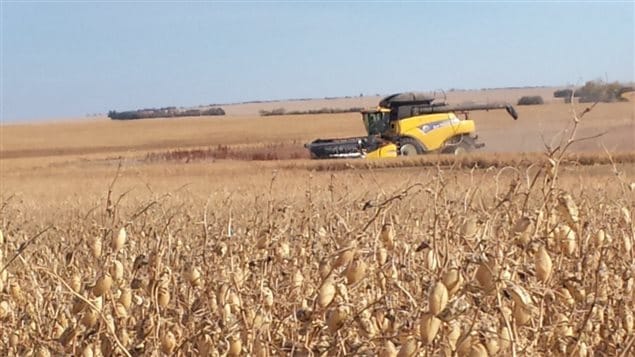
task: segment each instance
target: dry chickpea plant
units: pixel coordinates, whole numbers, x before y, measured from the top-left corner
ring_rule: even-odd
[[[199,207],[178,193],[151,198],[146,202],[127,202],[125,192],[116,197],[116,175],[105,199],[92,209],[76,208],[61,212],[50,228],[25,221],[24,208],[6,198],[2,205],[2,232],[0,236],[0,354],[5,355],[33,355],[130,356],[135,355],[272,356],[375,355],[386,356],[518,356],[531,355],[584,356],[599,355],[626,356],[634,354],[635,267],[633,211],[633,185],[619,172],[601,193],[559,183],[559,165],[574,137],[580,117],[575,115],[568,141],[547,152],[547,161],[524,171],[508,166],[490,174],[487,179],[496,183],[495,190],[468,184],[471,172],[430,169],[427,179],[384,194],[379,188],[370,199],[354,199],[344,194],[350,187],[335,184],[322,191],[307,184],[305,200],[274,199],[275,175],[271,181],[270,192],[254,193],[254,201],[238,206],[229,199]]]

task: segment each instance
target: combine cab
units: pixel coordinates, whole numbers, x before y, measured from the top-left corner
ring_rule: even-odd
[[[512,105],[504,103],[449,105],[445,102],[436,102],[434,98],[420,93],[409,92],[391,95],[382,99],[376,109],[362,111],[362,118],[368,135],[364,137],[337,139],[318,139],[304,146],[310,151],[312,158],[320,159],[329,158],[345,158],[358,157],[373,158],[405,156],[436,152],[458,154],[483,147],[484,143],[479,143],[475,134],[475,125],[473,120],[459,118],[455,113],[464,113],[477,110],[506,110],[515,120],[519,117]]]

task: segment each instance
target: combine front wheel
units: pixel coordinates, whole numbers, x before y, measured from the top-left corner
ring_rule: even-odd
[[[479,144],[476,143],[475,139],[470,136],[465,135],[457,138],[456,140],[446,145],[446,147],[443,151],[443,153],[447,153],[457,155],[461,155],[474,150],[478,148]]]
[[[410,156],[419,155],[424,153],[423,149],[417,140],[407,137],[401,137],[399,144],[399,154],[403,156]]]

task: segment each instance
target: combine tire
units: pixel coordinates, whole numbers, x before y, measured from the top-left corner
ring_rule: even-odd
[[[454,142],[448,145],[443,151],[443,153],[447,153],[455,155],[461,155],[474,150],[478,147],[475,141],[472,137],[466,135],[460,137]]]
[[[402,137],[400,140],[399,150],[399,154],[403,156],[411,156],[423,154],[424,150],[420,144],[415,139],[408,137]]]

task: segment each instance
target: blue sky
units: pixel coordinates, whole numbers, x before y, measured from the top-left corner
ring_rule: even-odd
[[[1,115],[4,122],[46,118],[68,117],[145,107],[182,106],[240,101],[385,93],[412,90],[577,84],[596,78],[625,81],[634,81],[635,6],[633,1],[615,3],[529,2],[512,3],[496,2],[412,3],[369,2],[303,3],[273,2],[60,2],[3,2],[1,6],[1,82],[2,92]]]

